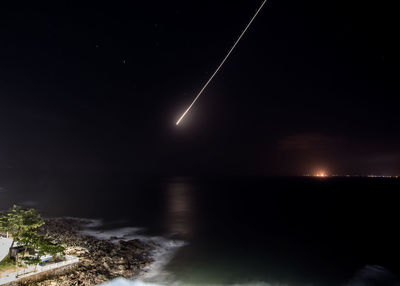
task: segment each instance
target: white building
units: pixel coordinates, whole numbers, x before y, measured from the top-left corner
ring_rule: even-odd
[[[9,253],[10,248],[12,244],[12,239],[5,237],[0,237],[0,261],[2,261]]]

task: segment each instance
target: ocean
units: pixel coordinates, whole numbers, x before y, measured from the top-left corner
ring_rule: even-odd
[[[64,216],[94,219],[96,223],[86,230],[91,234],[104,237],[117,236],[128,238],[154,239],[164,248],[154,256],[159,261],[142,280],[162,285],[324,285],[395,285],[400,269],[398,194],[400,190],[400,179],[384,178],[328,177],[324,178],[304,177],[231,177],[227,176],[201,177],[145,177],[135,176],[127,172],[107,174],[91,173],[35,174],[23,173],[10,175],[11,170],[0,175],[0,210],[8,209],[14,204],[35,208],[47,217],[60,217]],[[365,284],[364,280],[381,280],[391,284]]]

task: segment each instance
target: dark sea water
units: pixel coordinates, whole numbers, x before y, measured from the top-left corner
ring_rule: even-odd
[[[246,177],[173,177],[169,178],[153,177],[137,177],[127,173],[107,174],[53,174],[49,175],[20,173],[16,175],[5,172],[0,176],[0,209],[6,209],[16,204],[37,208],[44,216],[53,217],[66,216],[102,219],[104,229],[117,229],[129,227],[143,227],[141,235],[162,236],[188,243],[176,251],[173,257],[163,269],[164,276],[154,277],[166,284],[197,285],[230,285],[241,284],[280,285],[399,285],[395,284],[357,284],[356,280],[361,276],[375,275],[374,271],[392,281],[400,272],[400,243],[399,203],[400,179],[378,178]]]

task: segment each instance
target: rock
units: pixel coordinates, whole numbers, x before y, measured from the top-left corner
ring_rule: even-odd
[[[105,262],[104,261],[103,265],[105,269],[109,270],[110,268],[110,266]]]
[[[84,254],[90,252],[87,249],[87,248],[76,246],[72,246],[74,247],[67,247],[65,251],[66,254],[71,255],[79,256],[83,256]]]

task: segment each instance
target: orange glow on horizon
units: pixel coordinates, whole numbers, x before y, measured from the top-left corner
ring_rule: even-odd
[[[313,176],[318,177],[327,177],[328,176],[326,172],[322,171],[319,171]]]

